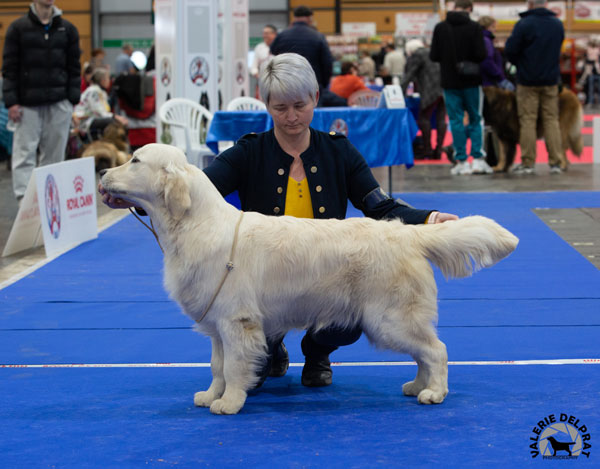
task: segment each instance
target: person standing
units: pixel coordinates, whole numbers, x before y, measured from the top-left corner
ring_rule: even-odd
[[[371,56],[368,50],[361,50],[360,57],[358,69],[358,75],[366,79],[371,82],[375,79],[375,75],[376,67],[375,62]]]
[[[117,76],[123,74],[131,74],[136,73],[137,69],[131,59],[133,52],[133,47],[129,44],[124,44],[122,47],[122,51],[117,57],[115,63],[115,67],[114,72]]]
[[[277,35],[277,30],[275,26],[269,24],[269,25],[264,26],[262,34],[263,41],[256,45],[254,49],[254,55],[252,64],[250,70],[251,75],[257,79],[262,66],[272,58],[270,47]],[[260,99],[258,84],[256,84],[255,97]]]
[[[329,89],[329,85],[333,71],[333,58],[328,44],[325,37],[315,29],[313,18],[313,11],[305,6],[298,6],[294,11],[294,21],[291,26],[279,33],[272,43],[270,49],[274,56],[284,53],[296,53],[306,58],[314,70],[319,86],[320,95],[319,106],[346,106],[348,101],[332,93]]]
[[[401,86],[405,94],[410,81],[414,83],[420,96],[419,111],[417,122],[422,134],[424,146],[423,156],[428,159],[440,159],[444,140],[446,133],[446,110],[440,80],[440,68],[439,64],[432,62],[429,57],[429,51],[420,39],[411,39],[406,45],[407,62],[405,72],[402,79]],[[434,111],[436,115],[437,142],[435,149],[432,149],[431,140],[431,121]]]
[[[487,56],[481,64],[482,86],[496,86],[509,91],[515,91],[514,85],[506,78],[503,67],[504,67],[502,56],[498,50],[494,45],[495,34],[497,23],[495,19],[489,16],[481,16],[478,22],[483,28],[484,40]]]
[[[482,81],[478,65],[487,57],[481,26],[470,19],[469,15],[473,8],[473,0],[456,0],[454,10],[447,13],[446,19],[435,26],[430,51],[430,59],[435,62],[439,62],[441,67],[441,85],[443,89],[457,163],[451,170],[451,175],[459,175],[493,173],[492,168],[485,162],[485,152],[483,148],[483,121],[482,116],[483,100]],[[474,159],[472,166],[468,163],[466,148],[467,134],[471,140],[471,155]],[[468,115],[469,122],[465,129],[463,121],[465,111]]]
[[[252,65],[250,69],[251,74],[257,79],[261,68],[272,56],[270,51],[270,47],[277,35],[277,30],[275,26],[271,25],[266,25],[263,29],[262,33],[263,41],[256,45],[254,49],[254,56]]]
[[[560,52],[564,36],[564,29],[562,23],[551,10],[547,9],[547,0],[528,0],[528,10],[520,14],[521,18],[515,26],[505,45],[505,55],[517,68],[517,105],[520,129],[521,164],[515,167],[513,171],[518,174],[533,174],[536,159],[537,121],[539,112],[543,125],[543,133],[546,144],[551,173],[561,173],[561,155],[562,147],[559,120],[558,102],[560,75]]]
[[[406,59],[405,55],[403,51],[398,49],[391,43],[387,48],[387,52],[384,57],[383,66],[387,68],[392,76],[400,78],[403,75],[406,63]]]
[[[62,11],[54,5],[54,0],[34,0],[27,14],[11,23],[6,33],[3,55],[3,91],[5,103],[9,111],[9,119],[16,123],[13,142],[12,159],[13,191],[18,201],[23,197],[37,160],[41,166],[64,161],[73,107],[80,99],[81,76],[79,34],[75,26],[62,17]]]

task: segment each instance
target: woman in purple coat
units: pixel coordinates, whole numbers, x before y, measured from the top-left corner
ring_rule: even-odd
[[[479,19],[479,23],[483,28],[483,32],[484,40],[487,56],[485,60],[480,63],[480,67],[482,79],[482,86],[497,86],[512,91],[516,90],[514,86],[506,77],[503,68],[503,62],[501,54],[494,46],[494,33],[496,29],[496,20],[489,16],[483,16]]]

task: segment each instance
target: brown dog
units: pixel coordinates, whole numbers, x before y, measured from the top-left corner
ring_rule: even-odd
[[[102,139],[94,141],[82,148],[81,157],[94,156],[96,171],[122,165],[130,159],[128,139],[127,138],[127,130],[124,125],[116,121],[114,121],[107,125],[103,132]]]
[[[492,168],[496,171],[507,171],[513,163],[520,133],[516,96],[514,92],[495,87],[484,87],[485,100],[484,113],[484,122],[491,127],[498,138],[499,148],[496,165]],[[581,104],[574,92],[564,88],[559,96],[559,122],[562,142],[561,169],[567,169],[568,161],[566,157],[566,150],[570,149],[577,156],[581,155],[583,148],[583,140],[581,132],[583,124],[583,112]],[[538,138],[542,138],[543,133],[541,120],[538,120],[537,132]]]

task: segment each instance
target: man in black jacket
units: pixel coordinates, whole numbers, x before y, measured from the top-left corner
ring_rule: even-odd
[[[286,29],[278,34],[270,46],[270,52],[274,55],[291,52],[296,53],[306,58],[312,67],[319,83],[320,95],[319,106],[347,106],[347,101],[331,92],[328,88],[333,70],[333,58],[327,42],[324,36],[315,29],[313,22],[313,12],[309,7],[299,6],[294,11],[294,22]]]
[[[16,125],[13,142],[12,157],[13,191],[19,201],[23,196],[39,155],[39,166],[56,163],[64,160],[73,106],[79,102],[81,78],[79,36],[76,27],[61,17],[62,11],[53,5],[55,0],[34,0],[27,14],[13,22],[7,30],[3,54],[3,88],[4,100],[9,112],[9,117]]]
[[[533,174],[536,157],[537,121],[539,111],[543,125],[543,132],[548,152],[551,173],[561,173],[561,135],[559,125],[558,100],[560,76],[559,62],[561,46],[564,39],[564,29],[562,23],[551,10],[547,10],[547,0],[528,0],[528,11],[520,14],[521,18],[514,28],[506,43],[505,52],[507,57],[517,68],[517,104],[520,127],[520,140],[522,164],[516,167],[513,172],[523,174]]]
[[[430,50],[430,59],[441,64],[441,81],[455,149],[457,164],[451,169],[451,174],[456,175],[492,173],[493,171],[485,161],[485,152],[483,148],[483,121],[482,117],[483,95],[481,85],[482,81],[479,73],[469,75],[460,73],[457,64],[467,61],[477,65],[487,57],[481,26],[468,17],[473,8],[473,0],[456,0],[454,10],[447,13],[446,20],[436,25]],[[466,145],[467,135],[471,140],[471,155],[474,159],[472,167],[467,160]],[[464,112],[468,113],[469,123],[466,129],[463,123]]]

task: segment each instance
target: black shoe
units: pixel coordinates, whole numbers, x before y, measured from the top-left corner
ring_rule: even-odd
[[[289,367],[289,357],[288,352],[282,340],[279,345],[274,349],[269,375],[271,377],[283,377],[286,373]]]
[[[338,347],[325,347],[313,341],[307,333],[301,343],[302,351],[306,358],[302,373],[301,381],[304,386],[311,387],[322,387],[332,385],[332,371],[329,358],[329,354]]]

